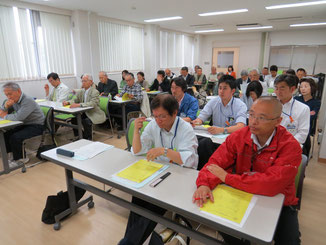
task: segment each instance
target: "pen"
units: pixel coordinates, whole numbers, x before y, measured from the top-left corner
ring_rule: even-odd
[[[172,173],[168,172],[162,176],[150,184],[151,187],[155,187],[160,183]]]

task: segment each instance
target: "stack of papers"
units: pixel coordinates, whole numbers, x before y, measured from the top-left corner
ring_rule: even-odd
[[[214,204],[209,200],[200,210],[210,215],[217,216],[223,220],[234,224],[239,226],[243,226],[250,212],[254,206],[257,199],[252,194],[239,190],[233,188],[225,185],[219,185],[213,190]]]
[[[106,144],[99,142],[93,142],[84,146],[74,150],[75,155],[73,158],[77,160],[85,160],[90,159],[103,152],[114,147],[114,146]]]
[[[0,124],[6,124],[11,122],[13,121],[2,119],[4,120],[0,120]]]
[[[166,165],[150,161],[147,161],[146,159],[142,159],[130,165],[124,169],[113,175],[112,176],[113,180],[114,180],[123,184],[131,187],[138,188],[142,187],[151,181],[161,173],[166,170],[169,166],[170,165]]]
[[[208,128],[212,126],[208,125],[198,125],[200,126],[195,126],[194,129],[197,130],[202,130],[207,131]]]

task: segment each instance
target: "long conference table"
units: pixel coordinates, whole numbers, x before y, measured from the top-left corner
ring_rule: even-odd
[[[82,139],[83,138],[82,129],[82,123],[81,114],[85,112],[92,109],[94,107],[78,107],[76,108],[64,107],[61,102],[58,102],[43,100],[36,102],[41,106],[48,107],[52,107],[54,111],[55,112],[67,114],[71,114],[77,117],[77,125],[70,124],[62,122],[55,121],[55,124],[75,128],[78,130],[78,135],[79,139]]]
[[[258,244],[270,244],[272,243],[275,230],[283,203],[284,195],[281,194],[271,197],[256,195],[257,200],[246,221],[242,227],[233,224],[204,213],[192,202],[192,196],[196,188],[195,182],[198,174],[197,170],[181,167],[170,163],[168,169],[161,173],[158,177],[164,174],[168,171],[172,174],[155,188],[148,186],[151,182],[140,188],[130,187],[116,180],[112,176],[129,165],[145,157],[141,156],[134,156],[129,152],[115,148],[111,148],[90,159],[82,161],[56,154],[56,148],[42,153],[42,156],[53,163],[63,167],[65,170],[65,174],[70,203],[70,208],[55,217],[54,229],[59,230],[61,226],[60,220],[68,214],[75,214],[78,208],[87,203],[90,209],[94,206],[93,198],[90,196],[77,203],[75,197],[74,186],[77,186],[116,204],[157,222],[163,225],[188,236],[205,244],[221,244],[218,240],[201,232],[185,227],[166,217],[158,215],[144,208],[103,190],[74,178],[73,173],[77,173],[115,188],[119,190],[154,204],[216,230],[241,238],[247,239]],[[85,140],[81,140],[59,147],[69,150],[74,150],[91,143],[91,141]]]

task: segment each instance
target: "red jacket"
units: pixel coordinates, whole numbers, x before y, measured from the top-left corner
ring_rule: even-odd
[[[222,181],[207,170],[207,166],[211,164],[216,164],[229,172],[226,177],[225,183],[230,186],[250,193],[269,196],[273,196],[282,192],[285,196],[284,206],[296,205],[298,200],[296,197],[295,180],[298,167],[301,162],[301,158],[302,150],[297,140],[282,126],[278,126],[275,134],[269,146],[264,149],[256,158],[253,163],[253,173],[249,173],[251,167],[252,145],[254,143],[254,153],[258,150],[251,137],[251,133],[249,127],[245,127],[233,133],[227,137],[225,142],[218,148],[210,158],[208,162],[199,173],[196,183],[197,187],[205,185],[213,189]],[[236,174],[231,174],[235,164],[236,162]]]

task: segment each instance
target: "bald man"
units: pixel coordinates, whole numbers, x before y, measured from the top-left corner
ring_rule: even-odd
[[[249,112],[249,126],[243,128],[231,134],[226,140],[214,153],[206,164],[199,173],[196,183],[197,189],[193,196],[193,201],[200,207],[209,200],[214,202],[212,191],[218,184],[224,183],[233,187],[250,193],[269,196],[274,196],[280,193],[285,195],[284,203],[274,237],[275,245],[279,244],[300,244],[300,237],[296,206],[298,199],[296,198],[295,179],[301,160],[302,151],[300,145],[294,137],[282,126],[280,126],[281,121],[282,105],[276,98],[270,97],[261,97],[254,102]],[[248,244],[248,241],[243,241],[226,234],[221,233],[227,244]]]
[[[110,93],[112,97],[113,98],[117,93],[118,95],[118,87],[116,81],[109,79],[107,73],[102,71],[100,72],[99,73],[99,79],[100,81],[97,88],[100,94],[100,96],[108,96]]]

